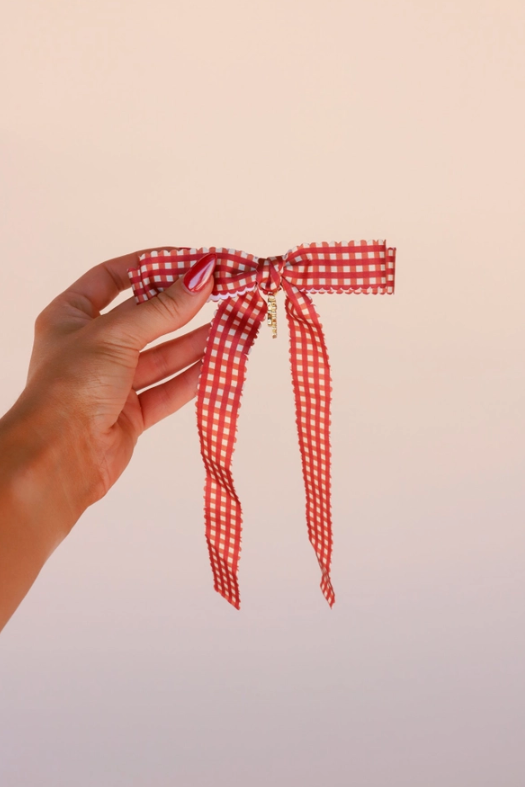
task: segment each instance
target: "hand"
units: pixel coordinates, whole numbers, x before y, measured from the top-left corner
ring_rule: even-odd
[[[210,322],[186,334],[143,351],[144,346],[165,334],[180,328],[190,321],[205,303],[213,288],[213,265],[202,288],[193,294],[185,288],[182,277],[167,289],[145,303],[137,304],[133,296],[105,314],[99,314],[122,291],[130,286],[127,269],[138,266],[138,257],[144,250],[103,262],[91,269],[53,300],[37,317],[33,350],[30,362],[25,395],[37,406],[52,407],[65,429],[73,435],[82,435],[83,450],[80,473],[91,478],[91,503],[101,498],[115,482],[129,462],[138,438],[143,431],[180,408],[194,397]],[[186,369],[176,377],[139,393],[143,389],[182,370]]]
[[[71,529],[86,508],[104,496],[124,470],[143,431],[183,406],[196,395],[198,378],[210,323],[146,350],[146,344],[185,325],[199,311],[213,290],[213,262],[203,270],[199,260],[188,274],[150,300],[137,304],[133,296],[101,315],[118,293],[131,286],[126,269],[137,267],[139,251],[96,265],[60,294],[38,315],[26,387],[11,409],[0,420],[0,630],[26,594],[47,559]],[[201,283],[201,288],[192,293],[186,288],[184,279],[189,286]],[[159,382],[180,371],[172,380]]]

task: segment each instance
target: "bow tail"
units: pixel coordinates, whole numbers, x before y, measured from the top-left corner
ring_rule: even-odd
[[[329,359],[320,319],[310,297],[295,286],[283,279],[283,287],[286,293],[286,311],[290,335],[290,358],[295,401],[296,421],[301,454],[306,497],[306,515],[309,539],[314,549],[322,572],[321,589],[330,607],[335,603],[335,595],[329,575],[332,551],[332,530],[330,489],[331,485],[330,470],[330,421],[331,379]]]
[[[214,589],[236,608],[241,609],[237,574],[241,547],[242,509],[234,487],[231,466],[236,439],[237,420],[246,371],[247,357],[267,310],[266,301],[260,297],[257,288],[241,297],[227,298],[221,301],[214,316],[208,336],[198,383],[196,409],[201,451],[206,471],[205,494],[205,513],[206,537],[214,581]]]

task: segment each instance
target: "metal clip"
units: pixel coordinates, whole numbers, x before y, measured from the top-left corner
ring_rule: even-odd
[[[267,323],[272,329],[272,338],[277,338],[277,305],[275,295],[270,293],[268,296],[268,302]]]

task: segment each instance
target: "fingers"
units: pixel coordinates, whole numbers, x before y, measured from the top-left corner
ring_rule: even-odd
[[[105,330],[111,331],[116,339],[123,343],[131,344],[135,348],[140,350],[148,344],[161,336],[178,329],[188,323],[202,307],[213,290],[214,282],[213,271],[217,259],[212,255],[206,255],[206,259],[202,258],[190,269],[190,273],[196,269],[198,274],[193,278],[199,279],[202,288],[192,293],[186,287],[181,276],[173,284],[150,299],[140,304],[134,303],[134,299],[120,305],[100,318]],[[204,262],[210,262],[209,268],[203,270]]]
[[[202,358],[205,349],[206,341],[210,327],[210,322],[205,324],[179,337],[155,346],[140,353],[135,375],[132,386],[135,391],[145,388],[184,369]]]
[[[97,316],[100,311],[110,304],[119,293],[131,286],[127,271],[129,267],[136,267],[140,265],[139,255],[156,249],[143,249],[118,257],[107,260],[91,268],[58,296],[61,301],[72,302],[92,317]],[[177,247],[163,245],[163,249],[170,250]]]
[[[147,429],[178,410],[196,396],[199,375],[203,363],[200,360],[174,378],[147,390],[138,395],[143,417],[144,428]]]

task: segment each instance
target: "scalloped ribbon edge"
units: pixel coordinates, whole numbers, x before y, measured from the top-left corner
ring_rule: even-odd
[[[324,288],[304,287],[298,288],[303,292],[307,292],[317,294],[325,293],[326,294],[373,294],[390,295],[394,294],[394,287],[373,287],[371,286],[367,288],[363,287],[351,289],[335,288]],[[246,287],[240,290],[231,291],[223,293],[214,293],[210,295],[208,301],[212,301],[216,302],[241,295],[249,291],[253,291],[257,288],[257,284],[251,287]]]

